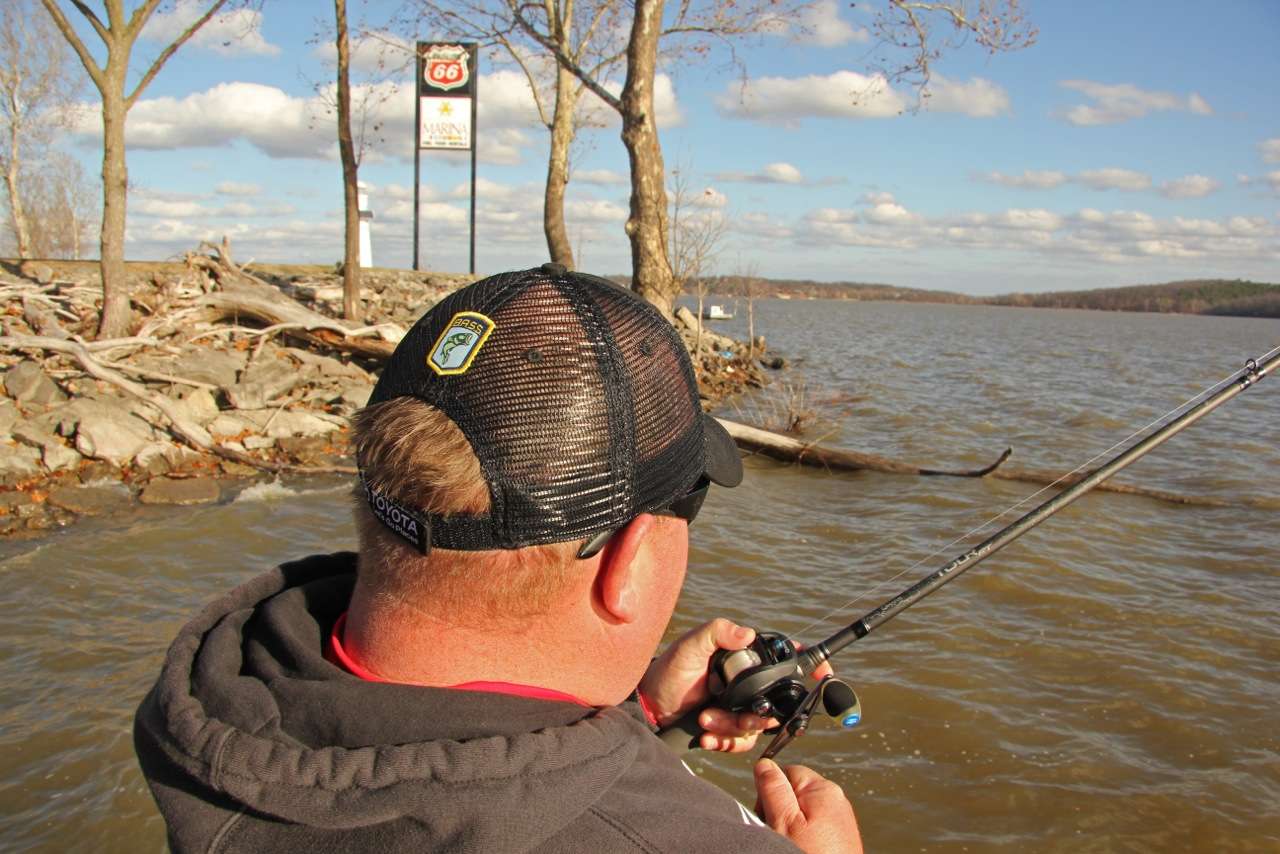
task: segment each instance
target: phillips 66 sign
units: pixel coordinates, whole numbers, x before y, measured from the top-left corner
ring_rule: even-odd
[[[475,92],[476,48],[475,44],[419,42],[418,47],[419,148],[465,150],[474,148],[473,108]]]

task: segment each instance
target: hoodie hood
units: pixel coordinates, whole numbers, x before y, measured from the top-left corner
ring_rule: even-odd
[[[575,704],[458,690],[366,682],[327,661],[323,654],[325,637],[348,603],[354,582],[355,554],[344,553],[292,562],[251,580],[205,608],[173,641],[158,681],[141,706],[134,725],[137,750],[177,849],[213,850],[243,813],[323,831],[348,831],[407,820],[415,827],[414,840],[457,850],[532,850],[583,814],[633,764],[645,725],[620,708],[589,709]]]

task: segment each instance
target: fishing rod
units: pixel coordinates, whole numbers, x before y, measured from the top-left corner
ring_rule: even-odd
[[[749,711],[782,721],[762,756],[769,759],[805,731],[818,706],[848,729],[861,719],[860,703],[851,685],[833,676],[825,677],[810,691],[802,680],[841,650],[860,639],[1014,541],[1112,476],[1269,375],[1280,363],[1280,346],[1259,359],[1252,359],[1216,391],[1007,526],[821,642],[803,649],[782,633],[758,632],[752,644],[744,650],[716,652],[711,661],[708,676],[709,703],[735,712]],[[665,743],[677,752],[696,748],[702,731],[696,720],[703,707],[696,708],[658,733]]]

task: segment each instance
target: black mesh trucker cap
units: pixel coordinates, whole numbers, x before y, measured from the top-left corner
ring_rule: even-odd
[[[733,441],[721,425],[702,412],[691,363],[678,333],[654,306],[632,292],[599,277],[566,271],[562,265],[546,264],[539,268],[495,275],[452,293],[422,316],[395,349],[369,400],[370,405],[403,396],[417,397],[446,414],[468,438],[490,489],[491,511],[487,516],[426,514],[379,492],[380,472],[361,470],[370,508],[383,523],[427,553],[431,547],[462,550],[506,549],[579,539],[622,526],[641,513],[664,509],[708,479],[723,486],[737,486],[743,470]]]

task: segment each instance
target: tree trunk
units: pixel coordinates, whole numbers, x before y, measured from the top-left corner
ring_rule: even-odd
[[[658,44],[662,23],[664,0],[636,0],[634,18],[627,50],[627,76],[621,96],[622,138],[628,152],[631,174],[630,213],[625,229],[632,246],[633,288],[671,318],[677,287],[668,256],[668,220],[665,169],[654,117],[653,96]]]
[[[570,270],[576,268],[565,221],[564,208],[566,187],[569,180],[569,151],[574,135],[574,119],[579,90],[577,80],[571,72],[558,64],[556,98],[552,124],[547,176],[544,198],[544,230],[551,261],[562,264]]]
[[[103,215],[100,236],[100,266],[103,290],[103,311],[98,333],[99,339],[123,337],[129,333],[131,314],[125,268],[124,244],[125,240],[127,193],[127,170],[125,156],[125,132],[126,110],[123,95],[123,79],[104,87],[102,94],[103,139]],[[106,75],[125,75],[127,63],[109,63]]]
[[[344,244],[343,289],[344,318],[359,323],[361,314],[360,295],[358,177],[358,166],[355,155],[350,118],[349,51],[346,12],[346,0],[334,0],[337,25],[336,45],[337,51],[337,108],[338,136],[343,176],[345,239]]]
[[[19,258],[24,259],[30,257],[30,242],[29,229],[21,195],[18,179],[20,152],[18,134],[19,125],[16,118],[12,120],[10,135],[10,150],[9,163],[5,178],[17,248]]]

